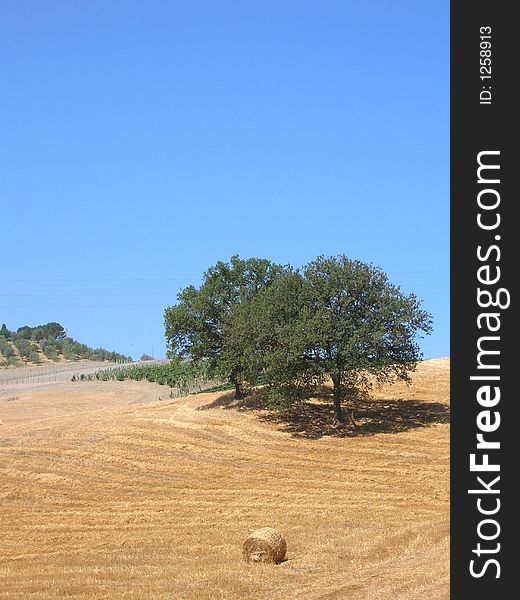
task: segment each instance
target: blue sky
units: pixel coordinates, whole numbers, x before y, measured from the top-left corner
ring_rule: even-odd
[[[73,338],[90,345],[107,347],[137,358],[143,353],[164,356],[163,309],[175,302],[179,288],[198,281],[209,266],[232,255],[263,257],[299,267],[320,254],[343,254],[378,265],[407,292],[414,291],[434,317],[434,333],[420,343],[426,357],[449,356],[449,3],[445,1],[208,1],[60,1],[0,0],[0,193],[3,252],[0,267],[0,321],[12,329],[54,321],[62,323]]]

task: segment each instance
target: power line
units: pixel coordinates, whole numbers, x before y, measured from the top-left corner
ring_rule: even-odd
[[[39,308],[43,309],[54,308],[112,308],[135,307],[160,307],[165,308],[165,304],[112,304],[108,305],[102,304],[74,304],[70,305],[64,304],[49,305],[35,304],[26,304],[22,305],[19,304],[15,305],[0,305],[0,309],[14,308],[18,309],[33,308]]]
[[[158,281],[196,281],[202,278],[201,272],[199,274],[186,277],[170,277],[166,278],[162,277],[154,278],[9,278],[0,275],[0,281],[7,282],[29,282],[34,283],[47,282],[51,283],[58,282],[124,282],[141,281],[145,282]],[[393,275],[428,273],[441,273],[445,271],[441,269],[429,270],[410,270],[396,271],[389,269],[387,271]]]
[[[7,282],[29,282],[33,283],[38,282],[48,282],[52,283],[59,282],[115,282],[138,281],[150,282],[151,281],[183,281],[199,279],[200,275],[198,277],[168,278],[52,278],[48,279],[42,278],[8,278],[0,276],[0,281]]]
[[[176,292],[134,292],[120,293],[102,292],[100,293],[82,293],[66,294],[51,293],[47,294],[43,293],[39,294],[0,294],[0,298],[63,298],[104,297],[132,297],[139,296],[143,297],[150,296],[167,296],[170,298],[176,298]],[[416,288],[426,285],[450,285],[445,282],[423,282],[425,283],[407,284],[400,284],[403,286]],[[423,290],[423,293],[437,293],[440,291],[436,289],[429,291]]]
[[[151,296],[172,295],[176,292],[169,291],[167,292],[99,292],[93,293],[89,292],[83,293],[40,293],[36,294],[32,293],[20,293],[10,294],[0,293],[0,297],[74,297],[82,297],[89,296],[93,297],[114,296]]]
[[[0,293],[0,298],[21,298],[25,297],[38,298],[52,298],[93,297],[105,297],[109,296],[120,297],[147,296],[176,296],[176,291],[171,290],[162,292],[92,292],[58,293],[54,292],[46,293]],[[422,282],[401,282],[399,286],[416,287],[449,285],[449,282],[443,281],[430,282],[426,281]]]

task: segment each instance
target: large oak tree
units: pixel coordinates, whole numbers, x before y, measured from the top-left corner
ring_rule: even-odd
[[[296,272],[286,273],[271,286],[244,304],[235,312],[228,329],[228,338],[236,344],[235,352],[242,355],[241,362],[244,371],[252,381],[262,372],[270,383],[280,386],[322,381],[328,376],[333,381],[334,423],[344,423],[342,404],[345,399],[359,391],[369,389],[373,381],[391,382],[397,379],[408,381],[421,355],[417,339],[420,333],[429,333],[431,329],[431,317],[421,306],[414,294],[405,295],[399,287],[390,283],[386,274],[377,267],[341,255],[327,258],[322,256],[307,265],[301,273]]]
[[[242,303],[250,301],[258,294],[281,276],[286,269],[267,260],[254,258],[243,259],[234,255],[228,263],[219,261],[205,272],[200,287],[189,286],[178,294],[178,303],[166,309],[164,316],[166,338],[169,356],[196,360],[209,359],[214,371],[234,383],[236,397],[242,397],[243,369],[240,356],[236,351],[236,346],[228,340],[224,333],[233,313]]]

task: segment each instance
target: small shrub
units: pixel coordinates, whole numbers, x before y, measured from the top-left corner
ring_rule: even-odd
[[[32,363],[39,364],[41,361],[39,353],[35,350],[34,349],[29,352],[28,358]]]

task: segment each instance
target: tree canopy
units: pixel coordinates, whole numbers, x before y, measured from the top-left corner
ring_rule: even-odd
[[[285,267],[272,263],[265,259],[242,259],[235,254],[228,263],[219,261],[204,273],[201,287],[189,286],[178,294],[178,303],[166,309],[164,315],[165,331],[169,356],[197,360],[208,359],[215,371],[230,380],[234,385],[237,398],[242,395],[242,365],[234,345],[227,342],[224,332],[236,308],[243,303],[250,301],[259,293],[270,285],[284,273]]]
[[[171,350],[177,354],[197,359],[206,358],[215,362],[235,385],[238,394],[242,385],[255,385],[261,377],[288,404],[310,386],[329,378],[333,385],[334,422],[343,423],[342,401],[358,393],[369,390],[373,382],[408,381],[422,355],[417,341],[418,335],[431,332],[431,318],[414,294],[407,295],[389,281],[387,275],[375,266],[341,256],[319,257],[300,270],[273,265],[267,261],[259,261],[261,270],[246,267],[257,263],[233,257],[231,264],[219,263],[205,274],[203,285],[198,289],[191,286],[179,294],[179,304],[166,310],[165,318],[167,337]]]
[[[66,336],[66,332],[63,326],[56,322],[51,322],[44,325],[33,327],[27,326],[23,326],[17,329],[18,336],[24,339],[36,341],[45,340],[63,340]]]

